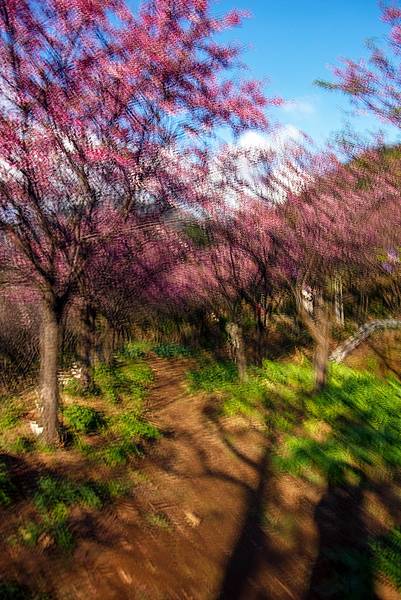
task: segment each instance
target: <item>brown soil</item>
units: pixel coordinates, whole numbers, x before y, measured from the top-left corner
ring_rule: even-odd
[[[0,577],[7,581],[16,580],[31,589],[45,590],[55,599],[70,600],[274,600],[318,598],[321,579],[330,575],[325,551],[333,542],[354,540],[361,545],[368,520],[362,513],[362,505],[358,490],[321,489],[291,478],[273,476],[270,464],[274,442],[254,424],[244,419],[217,419],[207,397],[201,394],[192,395],[186,390],[184,376],[189,361],[155,359],[150,363],[156,373],[156,384],[148,399],[149,418],[166,433],[138,465],[138,481],[132,494],[97,515],[76,511],[73,527],[79,541],[73,556],[68,558],[48,549],[43,539],[42,549],[25,549],[4,543],[0,557]],[[35,477],[35,466],[15,458],[13,469],[29,486]],[[365,597],[389,600],[401,597],[383,584],[376,584],[376,591]],[[7,538],[12,519],[4,512],[0,530],[3,540]],[[69,472],[79,470],[81,464],[71,456],[65,470]],[[39,468],[54,469],[53,458]],[[15,506],[26,514],[29,508],[21,502]],[[370,528],[380,527],[373,518]],[[372,492],[371,504],[379,500]]]

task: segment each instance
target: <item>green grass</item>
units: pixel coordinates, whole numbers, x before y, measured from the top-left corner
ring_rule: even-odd
[[[232,416],[240,414],[247,415],[256,415],[259,408],[266,404],[268,396],[268,391],[264,382],[261,378],[254,376],[249,376],[246,382],[241,382],[229,383],[224,386],[223,393],[222,413],[226,416]]]
[[[103,462],[110,466],[115,466],[127,463],[131,456],[141,456],[142,452],[141,445],[144,440],[156,440],[160,438],[161,434],[159,430],[145,419],[141,414],[134,411],[126,411],[117,415],[110,420],[110,432],[114,437],[106,443],[104,447],[97,451],[95,455],[98,461]]]
[[[156,439],[160,438],[160,432],[143,417],[143,401],[154,378],[154,374],[150,366],[140,359],[128,359],[118,356],[113,365],[98,365],[96,375],[96,383],[101,391],[101,396],[107,401],[119,405],[111,416],[105,417],[94,409],[83,405],[66,407],[64,411],[65,421],[74,435],[73,442],[76,449],[89,458],[112,467],[126,464],[131,456],[142,456],[141,445],[143,441]],[[97,432],[102,435],[95,446],[88,444],[84,436],[92,432]]]
[[[94,383],[99,390],[101,396],[111,403],[116,404],[120,401],[122,392],[126,386],[126,379],[122,376],[121,371],[115,364],[109,365],[100,362],[94,369],[93,375]]]
[[[87,406],[79,405],[67,405],[63,411],[64,420],[72,431],[78,433],[84,433],[86,434],[96,432],[100,427],[104,425],[104,418],[99,412],[92,408]]]
[[[46,476],[39,479],[36,492],[33,499],[37,514],[37,519],[28,521],[21,524],[17,532],[17,538],[22,543],[29,546],[36,546],[43,534],[47,535],[59,549],[66,553],[71,552],[75,544],[74,538],[70,525],[71,510],[75,505],[91,511],[98,511],[107,503],[112,501],[130,491],[132,484],[129,480],[111,479],[105,482],[101,481],[89,481],[79,482],[60,477]]]
[[[230,362],[220,362],[210,361],[194,370],[190,370],[187,375],[187,378],[190,390],[195,391],[200,391],[212,392],[221,390],[228,384],[234,383],[237,379],[238,373],[235,365]]]
[[[355,484],[363,477],[394,472],[401,467],[401,383],[394,379],[381,379],[366,372],[357,371],[341,365],[331,365],[329,384],[319,395],[313,395],[314,377],[312,365],[306,360],[299,363],[282,363],[265,360],[260,368],[251,368],[246,382],[238,382],[235,366],[230,363],[209,362],[188,373],[190,389],[218,393],[224,415],[262,413],[268,429],[280,434],[281,443],[274,462],[278,469],[316,481],[319,476],[334,483],[345,482]]]
[[[115,404],[125,399],[137,400],[141,401],[146,393],[147,390],[153,381],[154,377],[151,367],[141,360],[132,360],[119,359],[112,365],[98,364],[94,371],[94,381],[102,396],[108,401]]]
[[[149,525],[156,528],[167,530],[171,528],[171,524],[169,519],[162,513],[149,512],[145,516],[146,520]]]
[[[131,456],[142,456],[142,453],[137,444],[129,440],[124,439],[120,440],[116,440],[109,443],[105,446],[97,451],[94,456],[100,462],[104,463],[109,466],[113,467],[126,464]]]
[[[144,439],[155,440],[160,438],[160,433],[158,429],[146,420],[138,417],[135,413],[130,412],[126,412],[118,415],[112,422],[111,427],[112,431],[120,438],[137,442],[137,443]]]
[[[278,428],[285,430],[291,429],[301,405],[301,395],[308,389],[313,387],[313,375],[309,364],[297,365],[264,361],[261,368],[252,367],[248,369],[248,375],[245,381],[239,381],[236,366],[230,362],[222,362],[210,361],[187,373],[187,380],[191,391],[205,391],[209,393],[217,393],[221,401],[220,409],[223,415],[230,416],[241,414],[246,415],[263,416],[269,427]]]
[[[17,399],[4,396],[0,398],[0,433],[11,429],[18,425],[22,416],[24,415],[25,410],[21,402]]]
[[[359,372],[343,366],[334,365],[331,371],[330,381],[326,389],[319,394],[306,396],[304,400],[304,420],[301,430],[287,436],[283,445],[278,462],[281,468],[300,476],[307,476],[313,471],[318,472],[324,477],[336,482],[355,480],[363,473],[365,477],[374,472],[393,472],[401,467],[401,383],[392,379],[383,380],[365,372]],[[326,432],[323,437],[319,436],[319,432]]]
[[[373,597],[372,595],[374,563],[373,557],[369,555],[366,551],[362,552],[361,550],[347,546],[335,546],[324,551],[325,558],[329,561],[330,567],[328,576],[323,576],[319,582],[316,591],[319,592],[318,598],[334,598],[354,600],[365,600]]]
[[[129,492],[138,482],[131,475],[130,467],[120,468],[129,462],[132,457],[142,456],[144,441],[157,440],[162,433],[144,417],[143,401],[154,378],[153,370],[141,359],[119,356],[111,366],[97,365],[95,377],[99,393],[95,403],[104,405],[104,413],[90,406],[90,397],[87,403],[68,404],[63,407],[63,422],[72,440],[72,446],[83,455],[86,464],[96,470],[99,463],[108,467],[109,479],[78,481],[62,476],[49,475],[39,478],[31,496],[33,513],[28,520],[19,524],[9,539],[10,543],[43,548],[57,548],[64,553],[71,553],[75,546],[74,531],[72,527],[72,512],[77,508],[91,512],[101,510],[104,505]],[[7,400],[0,410],[6,432],[7,452],[23,453],[31,450],[44,451],[39,441],[13,432],[12,428],[18,425],[23,411],[19,404]],[[0,460],[0,504],[10,507],[14,488],[5,465]],[[118,468],[118,478],[113,477],[113,468]],[[111,408],[110,403],[117,405]]]
[[[152,349],[157,356],[164,358],[172,358],[187,357],[191,356],[191,351],[186,347],[177,343],[167,342],[156,344]]]
[[[132,387],[138,387],[143,389],[147,389],[152,383],[154,379],[154,375],[152,370],[150,366],[145,362],[141,361],[136,361],[134,362],[130,362],[125,366],[122,367],[122,373],[126,381],[128,386],[132,389]]]
[[[88,395],[88,391],[84,389],[80,381],[76,377],[72,377],[65,381],[62,386],[63,392],[73,397],[82,397]]]
[[[24,454],[32,452],[36,449],[36,440],[30,436],[20,435],[8,443],[7,446],[8,451],[15,454]]]
[[[122,356],[129,359],[140,359],[146,357],[150,351],[152,346],[150,342],[141,340],[130,341],[125,344],[123,349],[121,353]]]
[[[372,540],[370,545],[374,558],[374,565],[376,573],[392,585],[399,591],[401,591],[401,528],[395,528],[386,535]]]
[[[335,546],[325,550],[325,557],[330,561],[332,574],[329,578],[322,580],[319,586],[321,597],[333,598],[333,592],[337,598],[353,598],[363,600],[371,597],[372,583],[375,577],[383,580],[398,591],[401,591],[401,528],[394,528],[387,535],[369,539],[367,548],[363,551],[347,546]]]
[[[127,480],[109,480],[103,483],[104,494],[108,499],[113,500],[119,498],[128,494],[132,487],[131,481]]]

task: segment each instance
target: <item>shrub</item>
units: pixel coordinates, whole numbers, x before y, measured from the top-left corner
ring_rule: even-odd
[[[73,537],[68,523],[71,506],[78,505],[95,510],[99,509],[103,506],[104,501],[108,499],[101,486],[95,482],[88,482],[80,483],[61,478],[55,478],[51,476],[46,476],[39,479],[38,484],[38,489],[34,497],[34,503],[41,517],[41,522],[39,526],[42,530],[54,538],[56,544],[65,551],[70,551],[73,546]]]
[[[63,414],[67,424],[74,432],[85,433],[90,433],[99,429],[104,423],[104,419],[100,413],[94,409],[90,407],[79,405],[71,405],[64,408]]]
[[[55,542],[63,551],[67,552],[71,551],[74,545],[74,540],[68,524],[69,511],[67,505],[63,502],[57,502],[48,512],[43,515],[43,524],[44,530],[52,536]]]
[[[56,478],[49,476],[44,476],[39,479],[38,484],[38,490],[34,497],[34,501],[37,508],[40,512],[44,512],[59,502],[63,502],[68,505],[73,504],[78,501],[78,497],[76,487],[73,483],[67,480]]]
[[[104,497],[101,488],[92,482],[93,483],[82,483],[77,486],[77,497],[79,504],[88,508],[93,509],[100,509],[102,506]]]
[[[61,503],[66,506],[77,505],[77,504],[91,508],[100,508],[102,504],[102,499],[97,486],[93,482],[77,483],[66,479],[56,478],[49,476],[41,477],[38,483],[38,490],[34,498],[35,505],[40,512],[45,512],[52,509]]]
[[[104,483],[95,481],[77,482],[62,478],[57,478],[49,476],[39,478],[37,491],[34,497],[34,503],[40,515],[40,522],[28,521],[19,528],[18,535],[22,542],[29,545],[36,545],[43,533],[48,534],[54,541],[56,545],[64,551],[68,552],[74,547],[74,541],[69,522],[71,507],[79,505],[94,510],[100,509],[104,503],[127,493],[131,486],[131,482],[124,482],[117,480],[111,480]],[[111,464],[120,464],[121,460],[110,461]],[[127,444],[124,452],[128,452]]]
[[[118,498],[125,495],[130,491],[131,487],[131,483],[126,481],[116,480],[111,480],[104,483],[105,491],[104,489],[105,496],[109,499],[113,499]]]
[[[161,513],[150,512],[146,514],[146,520],[151,527],[163,529],[169,529],[171,526],[171,522],[165,514]]]
[[[176,343],[160,343],[152,348],[156,355],[162,358],[170,358],[187,357],[191,355],[190,350],[184,346]]]

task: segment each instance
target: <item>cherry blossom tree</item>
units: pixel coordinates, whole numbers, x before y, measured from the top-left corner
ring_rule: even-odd
[[[326,88],[341,91],[347,95],[356,107],[369,111],[383,121],[401,128],[401,72],[400,68],[401,42],[401,7],[398,1],[390,5],[386,3],[382,5],[382,20],[390,26],[385,48],[370,41],[368,47],[370,54],[368,59],[359,61],[344,59],[341,64],[333,69],[336,81],[332,82],[318,81],[317,83]]]
[[[119,334],[128,337],[133,325],[141,321],[152,307],[164,302],[163,278],[178,263],[186,257],[188,250],[180,232],[173,228],[168,220],[156,222],[152,219],[133,213],[126,218],[121,212],[115,209],[113,214],[108,214],[114,225],[114,230],[98,236],[97,251],[87,263],[77,303],[84,316],[81,322],[82,333],[81,358],[83,369],[83,384],[90,386],[95,343],[101,340],[96,340],[95,329],[97,316],[102,316],[106,322],[106,333],[101,353],[103,361],[108,362],[116,348],[113,339]]]
[[[326,381],[331,328],[335,314],[335,303],[333,299],[333,282],[337,276],[367,278],[382,270],[381,254],[389,249],[398,246],[401,221],[401,210],[396,186],[390,181],[388,168],[394,173],[387,161],[383,162],[380,153],[375,149],[366,149],[359,161],[342,163],[335,154],[315,157],[313,170],[315,182],[307,184],[301,194],[290,196],[282,208],[283,229],[282,246],[290,266],[289,272],[297,303],[299,312],[315,344],[314,358],[317,388],[324,386]],[[301,292],[308,287],[312,291],[313,305],[308,311]],[[394,229],[387,226],[390,219],[394,225]]]
[[[217,226],[227,243],[252,262],[253,283],[243,290],[243,296],[252,306],[259,294],[272,299],[279,291],[292,290],[299,315],[314,342],[314,359],[317,389],[322,387],[326,381],[331,329],[338,316],[338,280],[359,282],[380,275],[392,265],[381,257],[394,257],[394,249],[400,246],[401,207],[399,201],[399,158],[397,153],[374,147],[359,148],[342,146],[340,155],[328,150],[320,154],[305,146],[294,144],[285,151],[284,161],[276,149],[248,154],[239,158],[237,154],[233,166],[224,161],[223,196],[229,199],[223,218],[217,219]],[[247,169],[238,168],[239,160],[246,160]],[[222,212],[221,202],[218,202],[220,217]],[[277,162],[281,163],[277,177]],[[392,268],[395,276],[400,270]],[[387,227],[390,219],[394,227]]]
[[[225,27],[238,24],[242,18],[237,11],[218,19],[212,16],[207,0],[145,2],[136,16],[119,0],[77,0],[70,4],[62,0],[7,0],[0,5],[0,95],[0,228],[8,240],[8,273],[18,271],[18,280],[27,282],[41,294],[42,310],[40,397],[45,440],[53,444],[57,439],[57,410],[58,400],[57,369],[61,322],[66,307],[81,286],[87,263],[96,252],[98,234],[105,235],[104,227],[114,228],[113,222],[103,220],[108,211],[101,207],[118,207],[126,217],[139,208],[163,205],[164,195],[148,193],[147,181],[162,180],[164,190],[169,184],[169,165],[181,152],[191,164],[217,126],[228,126],[236,131],[266,124],[263,108],[268,104],[257,83],[246,81],[238,86],[229,78],[224,80],[224,72],[234,67],[239,50],[216,43],[215,35]]]
[[[212,243],[205,247],[192,247],[191,251],[187,253],[185,260],[178,262],[166,275],[163,283],[164,293],[164,298],[170,307],[178,306],[181,312],[195,310],[199,307],[225,317],[227,324],[226,329],[233,357],[237,364],[240,378],[244,379],[246,375],[246,358],[241,323],[242,304],[245,300],[246,291],[250,286],[255,274],[255,270],[252,263],[239,248],[218,237],[214,230]],[[213,228],[213,223],[208,225]]]

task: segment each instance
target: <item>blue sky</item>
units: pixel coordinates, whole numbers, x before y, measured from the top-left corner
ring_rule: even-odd
[[[289,129],[294,126],[312,136],[318,143],[322,143],[336,131],[343,129],[347,121],[351,121],[356,129],[362,132],[384,129],[390,141],[401,140],[401,134],[393,128],[387,127],[373,117],[365,116],[353,117],[350,113],[352,109],[346,98],[340,94],[319,89],[313,84],[315,79],[331,79],[329,66],[335,64],[338,58],[343,57],[358,59],[367,55],[364,43],[369,38],[383,39],[388,27],[380,20],[380,12],[377,0],[217,0],[214,9],[219,15],[234,8],[249,10],[253,14],[241,26],[224,34],[224,39],[238,42],[245,47],[243,58],[255,78],[271,81],[265,88],[267,95],[279,95],[292,102],[286,108],[276,109],[270,112],[271,116]]]

